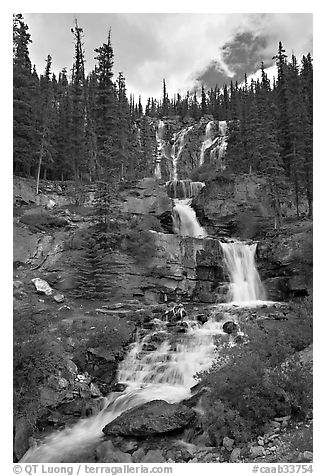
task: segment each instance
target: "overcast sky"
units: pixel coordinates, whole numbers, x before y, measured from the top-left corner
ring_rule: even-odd
[[[273,64],[272,58],[276,53],[280,39],[289,57],[294,52],[299,59],[305,54],[312,51],[312,14],[302,13],[221,14],[193,13],[102,13],[23,13],[25,20],[29,27],[31,36],[33,42],[30,46],[30,57],[40,74],[44,69],[46,56],[50,54],[53,59],[53,72],[58,73],[64,66],[70,71],[73,62],[74,48],[73,36],[71,30],[76,16],[84,32],[84,43],[87,72],[95,66],[94,49],[105,42],[110,28],[114,55],[114,71],[115,77],[121,70],[126,78],[128,93],[141,94],[143,103],[149,96],[160,97],[162,89],[162,78],[166,79],[168,91],[170,96],[177,92],[183,93],[201,83],[214,87],[216,83],[221,86],[232,78],[241,82],[245,71],[250,75],[258,69],[262,60],[268,68]]]

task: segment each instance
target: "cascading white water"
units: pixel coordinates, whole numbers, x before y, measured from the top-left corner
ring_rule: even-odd
[[[203,238],[207,236],[207,234],[205,230],[199,223],[195,212],[191,206],[192,199],[187,199],[181,200],[175,199],[174,201],[175,205],[173,209],[173,225],[175,233],[182,236],[187,236],[199,238]]]
[[[193,198],[197,196],[201,189],[205,186],[205,182],[193,182],[189,180],[171,180],[166,183],[167,193],[170,198],[178,199]]]
[[[230,283],[228,299],[232,302],[241,304],[265,300],[266,296],[264,288],[255,265],[255,256],[257,243],[248,244],[243,242],[236,241],[234,242],[220,242],[223,251],[225,264],[230,278]]]
[[[171,153],[172,157],[172,175],[171,179],[174,180],[178,180],[178,173],[177,169],[178,161],[181,155],[183,148],[185,144],[185,139],[188,133],[192,130],[193,126],[190,126],[189,128],[183,129],[178,133],[174,135],[174,144],[173,144]]]
[[[191,206],[191,198],[196,196],[205,184],[202,182],[192,182],[189,180],[178,180],[178,163],[186,143],[187,136],[193,128],[193,126],[189,126],[174,134],[173,144],[169,155],[169,142],[164,140],[164,130],[165,126],[163,121],[159,121],[156,135],[157,139],[158,149],[161,159],[162,153],[172,166],[170,170],[170,180],[166,184],[168,195],[174,199],[174,206],[172,215],[174,232],[182,236],[186,236],[202,238],[208,235],[199,223],[195,212]],[[155,176],[160,179],[160,160],[156,164]]]
[[[225,169],[225,165],[223,162],[227,147],[227,121],[219,121],[219,136],[215,139],[214,144],[217,143],[217,145],[211,149],[210,154],[211,160],[216,160],[217,158],[217,164],[220,169],[223,170]]]
[[[213,139],[214,131],[214,121],[211,121],[207,123],[205,131],[205,138],[203,142],[201,147],[199,165],[201,166],[204,162],[205,152],[208,148],[212,146],[216,139],[215,140]]]
[[[172,339],[167,332],[166,322],[156,319],[156,330],[142,339],[135,342],[125,359],[121,364],[118,375],[119,381],[128,385],[123,393],[113,393],[108,396],[106,408],[101,411],[98,415],[81,420],[71,428],[56,432],[44,438],[40,446],[34,448],[30,448],[21,461],[25,463],[36,462],[78,462],[87,449],[94,448],[102,435],[103,427],[125,411],[149,401],[162,399],[170,403],[178,402],[191,396],[191,387],[196,384],[194,376],[197,372],[207,370],[212,364],[215,353],[214,336],[223,333],[222,324],[211,319],[202,326],[195,321],[187,321],[188,327],[187,332],[180,337]],[[166,333],[166,340],[158,346],[156,351],[146,353],[145,346],[156,332]]]
[[[158,123],[156,134],[157,150],[157,155],[155,164],[154,175],[157,179],[161,179],[161,163],[163,151],[164,144],[163,140],[164,134],[164,122],[160,120]]]

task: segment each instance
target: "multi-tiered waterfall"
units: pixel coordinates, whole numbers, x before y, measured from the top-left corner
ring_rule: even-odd
[[[209,369],[216,354],[216,336],[223,333],[223,320],[217,323],[212,312],[206,324],[201,325],[198,321],[184,318],[182,322],[185,332],[172,335],[167,318],[153,318],[151,324],[153,329],[141,338],[137,337],[118,369],[118,381],[126,386],[124,391],[110,393],[103,401],[103,410],[97,415],[81,420],[71,427],[51,434],[43,439],[40,445],[29,449],[21,461],[25,463],[35,462],[82,462],[87,454],[94,454],[94,450],[101,441],[102,429],[109,423],[127,410],[154,400],[164,400],[170,403],[179,402],[191,396],[191,388],[197,383],[193,376],[197,373]],[[173,216],[174,232],[185,237],[205,238],[206,233],[199,223],[194,210],[191,206],[192,199],[204,187],[204,183],[187,180],[179,180],[180,159],[186,148],[187,141],[193,130],[192,126],[184,128],[173,136],[171,144],[165,140],[165,124],[160,120],[157,130],[158,153],[155,166],[155,175],[159,180],[162,174],[161,162],[164,157],[169,163],[170,179],[166,185],[168,194],[174,201]],[[242,305],[258,302],[265,299],[265,292],[255,265],[256,243],[245,243],[237,241],[220,242],[212,241],[223,250],[225,268],[229,281],[228,301]],[[198,157],[198,166],[205,162],[205,153],[217,154],[222,166],[226,145],[226,121],[218,122],[218,134],[215,138],[216,123],[212,121],[206,125],[205,135]],[[157,334],[164,335],[163,339],[157,339]]]

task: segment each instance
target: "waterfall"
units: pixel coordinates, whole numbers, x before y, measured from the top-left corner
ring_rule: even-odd
[[[214,125],[214,121],[211,121],[207,123],[205,131],[205,138],[203,142],[201,147],[199,165],[201,166],[204,162],[205,150],[212,146],[215,141],[213,139],[213,135],[214,129],[213,131]]]
[[[169,197],[174,199],[174,205],[172,215],[174,232],[182,236],[187,236],[201,238],[207,236],[204,229],[199,223],[194,210],[191,206],[192,198],[196,197],[200,191],[205,185],[203,182],[193,182],[190,180],[179,180],[178,175],[178,163],[186,143],[187,136],[194,126],[189,126],[174,134],[172,147],[169,154],[169,142],[164,140],[165,125],[163,121],[159,121],[156,134],[158,155],[156,161],[155,174],[156,178],[161,178],[161,171],[160,166],[162,155],[173,165],[170,171],[170,180],[166,183],[167,193]],[[207,134],[210,135],[210,129],[207,125]],[[210,128],[213,124],[212,120]]]
[[[185,144],[185,139],[188,133],[192,130],[193,126],[190,126],[189,128],[183,129],[179,132],[176,134],[174,134],[174,144],[173,144],[171,153],[172,159],[172,180],[178,180],[178,170],[177,172],[178,161],[180,157]]]
[[[230,280],[229,294],[228,297],[230,302],[241,303],[246,303],[260,301],[264,301],[266,297],[264,288],[255,265],[255,256],[257,243],[248,244],[246,243],[236,241],[234,242],[220,242],[223,251],[225,264]]]
[[[205,186],[205,182],[193,182],[189,180],[171,180],[166,183],[168,197],[173,198],[182,199],[189,198],[193,198],[197,196],[201,189]]]
[[[173,225],[175,233],[182,236],[187,236],[199,238],[203,238],[207,236],[207,234],[205,230],[199,223],[195,212],[191,206],[191,199],[186,199],[182,200],[176,199],[174,201],[175,205],[173,209]]]
[[[210,153],[210,157],[212,161],[217,159],[217,163],[220,170],[224,170],[225,169],[225,165],[223,162],[227,147],[227,122],[225,121],[219,121],[219,135],[214,142],[218,143],[215,147],[211,149]]]
[[[40,445],[29,449],[20,462],[27,463],[81,462],[84,452],[92,451],[101,440],[103,427],[127,410],[153,400],[162,399],[170,403],[178,402],[191,396],[191,387],[197,383],[194,376],[197,372],[207,370],[212,364],[215,353],[215,336],[223,333],[222,324],[211,319],[202,326],[196,321],[187,321],[188,328],[185,334],[174,336],[173,345],[170,341],[170,336],[167,331],[167,322],[163,319],[155,319],[155,330],[150,334],[136,341],[132,346],[124,361],[121,362],[118,373],[119,382],[127,384],[126,389],[122,392],[109,394],[107,398],[107,405],[98,415],[81,420],[72,427],[55,432],[44,438]],[[146,346],[157,333],[165,335],[165,340],[152,352],[146,351]]]
[[[157,155],[155,163],[154,175],[157,179],[161,179],[161,162],[163,153],[164,141],[163,143],[164,129],[164,122],[160,120],[158,124],[156,133],[157,151]]]

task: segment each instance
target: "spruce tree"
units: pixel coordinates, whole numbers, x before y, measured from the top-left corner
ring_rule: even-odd
[[[79,27],[76,18],[75,23],[75,27],[70,30],[74,34],[75,46],[75,55],[72,73],[71,102],[71,153],[75,180],[80,180],[82,176],[83,163],[85,158],[85,84],[84,61],[84,53],[82,39],[83,29]]]
[[[119,173],[120,165],[116,159],[117,149],[117,142],[116,137],[112,137],[116,134],[117,100],[117,94],[116,89],[112,80],[113,76],[113,60],[114,56],[111,41],[111,29],[108,35],[107,42],[94,50],[97,54],[95,58],[98,63],[95,70],[97,80],[96,99],[96,113],[95,117],[97,141],[98,153],[99,161],[101,165],[101,175],[104,180],[109,180],[109,178],[115,176]]]
[[[36,125],[37,123],[37,118],[35,100],[35,95],[38,85],[38,79],[35,69],[32,75],[32,70],[28,47],[31,42],[31,38],[28,29],[21,14],[15,14],[13,20],[13,140],[14,173],[18,174],[27,175],[33,174],[35,170],[38,136]]]
[[[202,85],[201,94],[201,116],[207,115],[208,112],[207,103],[206,93],[205,92],[204,85]]]
[[[60,180],[74,179],[74,169],[71,161],[72,147],[72,115],[71,92],[68,81],[66,68],[63,68],[59,75],[56,99],[58,105],[57,108],[56,123],[54,129],[54,136],[55,160],[54,169],[55,177]]]
[[[56,83],[54,78],[51,79],[51,71],[52,59],[50,55],[48,55],[46,61],[46,66],[44,75],[40,79],[40,137],[38,155],[38,162],[36,182],[36,193],[38,194],[41,169],[43,166],[43,178],[46,180],[48,168],[53,170],[55,157],[54,146],[54,138],[56,117],[55,88]]]

